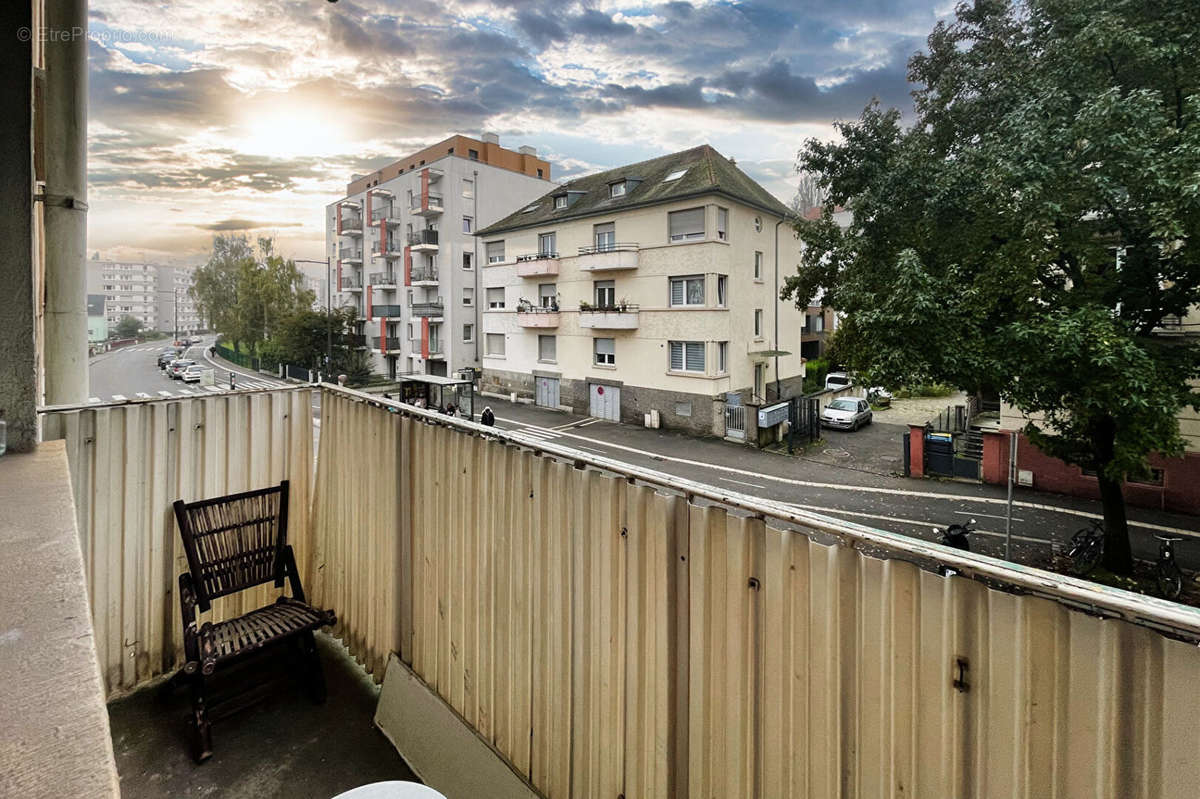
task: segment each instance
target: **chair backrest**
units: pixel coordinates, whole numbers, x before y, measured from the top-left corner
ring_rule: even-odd
[[[204,611],[210,610],[211,600],[271,581],[282,584],[284,566],[282,556],[287,531],[288,481],[284,480],[277,486],[188,503],[177,499],[174,507],[200,609]]]

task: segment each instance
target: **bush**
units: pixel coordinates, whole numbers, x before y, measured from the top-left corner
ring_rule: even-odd
[[[831,365],[828,359],[822,358],[807,360],[805,367],[805,375],[803,383],[803,393],[808,394],[823,390],[825,378],[831,370]]]
[[[931,383],[927,384],[920,384],[912,386],[906,386],[895,391],[894,396],[899,399],[918,398],[931,398],[946,397],[954,394],[957,390],[952,387],[938,383]]]

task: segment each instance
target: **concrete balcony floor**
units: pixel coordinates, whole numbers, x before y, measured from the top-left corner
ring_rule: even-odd
[[[213,797],[264,799],[275,797],[326,799],[354,787],[383,780],[418,780],[372,721],[379,689],[338,641],[319,633],[317,638],[329,694],[324,705],[313,704],[301,689],[284,682],[261,703],[213,723],[214,756],[201,766],[194,763],[187,749],[185,719],[190,706],[186,690],[180,690],[168,701],[161,701],[156,684],[108,704],[110,724],[122,796],[126,799]]]

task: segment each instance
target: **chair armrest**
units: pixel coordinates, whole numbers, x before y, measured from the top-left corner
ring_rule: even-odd
[[[292,598],[301,602],[307,603],[301,582],[294,554],[294,551],[291,545],[285,545],[282,555],[283,559],[284,570],[291,587]]]
[[[200,666],[199,644],[197,630],[197,603],[194,585],[190,573],[184,572],[178,577],[179,592],[184,648],[186,660],[184,671],[190,674],[194,673]]]

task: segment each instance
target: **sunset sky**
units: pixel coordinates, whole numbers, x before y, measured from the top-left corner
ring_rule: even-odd
[[[770,0],[746,2],[603,0],[579,3],[544,0],[340,0],[91,0],[89,251],[103,257],[202,262],[214,231],[242,230],[275,236],[286,256],[323,257],[323,205],[341,196],[351,173],[369,171],[453,133],[497,132],[504,146],[532,145],[551,162],[555,181],[709,142],[786,202],[793,196],[795,152],[807,136],[832,136],[831,121],[855,117],[872,97],[906,110],[911,107],[904,63],[954,3],[928,0]]]

